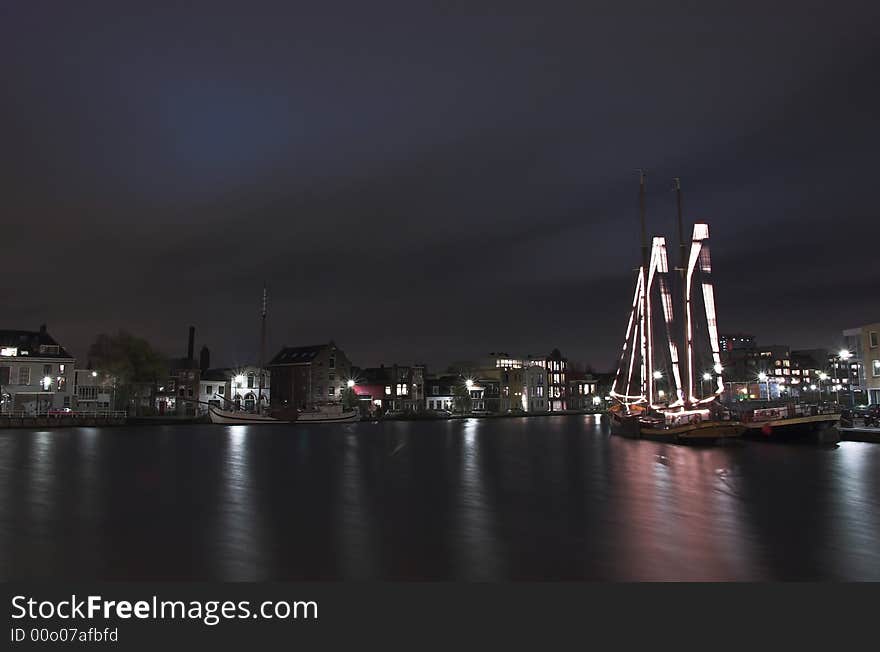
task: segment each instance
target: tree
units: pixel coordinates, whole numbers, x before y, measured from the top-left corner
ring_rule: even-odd
[[[89,349],[89,360],[93,366],[113,377],[117,405],[128,405],[134,389],[136,383],[150,383],[154,395],[157,383],[169,373],[166,359],[145,340],[122,330],[115,335],[99,334]]]
[[[463,380],[460,382],[455,384],[453,388],[453,404],[454,410],[463,414],[471,412],[472,406],[472,399],[468,388],[465,381]]]
[[[359,398],[353,387],[345,387],[342,392],[342,404],[344,410],[354,410],[359,408]]]

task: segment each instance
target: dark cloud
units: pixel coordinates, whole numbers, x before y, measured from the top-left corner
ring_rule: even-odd
[[[10,3],[0,13],[0,119],[5,323],[10,328],[45,322],[81,356],[96,332],[124,327],[147,336],[171,353],[180,353],[190,322],[222,363],[256,356],[259,294],[264,279],[271,286],[271,345],[337,339],[358,363],[419,359],[435,364],[498,348],[534,353],[557,346],[573,357],[607,367],[616,356],[638,252],[635,167],[648,166],[650,230],[674,236],[671,176],[684,178],[686,217],[711,223],[721,326],[800,346],[831,344],[845,325],[877,319],[877,218],[873,161],[879,142],[875,3],[682,3],[676,7],[646,3],[362,3],[338,1],[314,7],[297,3],[125,3]]]

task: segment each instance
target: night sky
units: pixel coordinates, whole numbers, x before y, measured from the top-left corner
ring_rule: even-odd
[[[266,280],[270,290],[269,348],[334,339],[357,364],[426,362],[434,366],[492,351],[539,354],[558,346],[572,360],[610,368],[622,341],[638,250],[637,167],[647,167],[649,229],[674,237],[673,175],[682,177],[686,218],[710,223],[720,330],[752,332],[764,343],[835,347],[843,327],[880,320],[880,223],[877,210],[880,149],[880,2],[860,2],[477,2],[210,2],[162,3],[8,0],[0,5],[0,186],[3,328],[37,328],[42,322],[81,359],[96,333],[124,328],[145,337],[169,355],[183,356],[190,323],[219,365],[257,359],[261,284]]]

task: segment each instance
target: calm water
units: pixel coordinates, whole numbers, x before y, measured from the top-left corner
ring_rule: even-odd
[[[192,579],[254,580],[287,579],[880,579],[880,445],[852,443],[823,447],[752,443],[712,448],[681,447],[609,437],[592,417],[566,416],[545,418],[309,426],[196,426],[1,432],[0,442],[0,576],[5,578]]]

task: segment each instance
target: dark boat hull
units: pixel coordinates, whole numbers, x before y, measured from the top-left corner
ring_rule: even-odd
[[[634,416],[620,416],[612,414],[607,418],[612,434],[629,438],[644,439],[674,443],[712,443],[722,440],[740,437],[744,430],[743,424],[736,421],[705,421],[698,423],[671,427],[653,426]]]
[[[745,436],[752,439],[784,441],[799,441],[817,443],[836,443],[841,439],[838,427],[840,415],[836,414],[827,414],[788,418],[758,422],[745,423]]]

